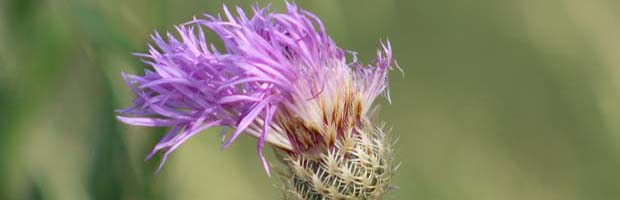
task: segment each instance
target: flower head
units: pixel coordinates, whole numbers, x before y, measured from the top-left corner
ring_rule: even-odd
[[[150,46],[148,54],[138,54],[149,67],[143,75],[122,74],[136,96],[133,106],[121,111],[118,120],[131,125],[159,127],[171,127],[170,132],[158,142],[148,158],[159,152],[164,152],[162,165],[171,153],[188,139],[202,131],[214,127],[224,127],[225,148],[229,147],[242,133],[258,138],[257,151],[269,175],[269,165],[262,153],[265,144],[269,144],[284,154],[286,162],[297,162],[300,167],[316,160],[340,157],[357,161],[382,156],[384,149],[380,149],[371,155],[346,151],[362,151],[366,148],[385,148],[384,134],[369,121],[375,98],[387,90],[387,74],[392,65],[391,43],[382,44],[377,54],[376,63],[365,65],[358,62],[354,53],[339,48],[327,34],[324,26],[318,17],[292,3],[287,3],[287,13],[273,13],[266,8],[254,7],[251,18],[238,6],[234,15],[224,6],[224,17],[205,14],[203,18],[197,18],[176,27],[178,36],[169,33],[164,37],[157,33],[152,36],[155,46]],[[225,49],[219,50],[206,40],[204,28],[214,31],[223,42]]]

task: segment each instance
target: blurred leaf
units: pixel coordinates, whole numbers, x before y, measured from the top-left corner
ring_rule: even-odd
[[[29,183],[27,195],[29,196],[25,199],[32,200],[41,200],[45,199],[43,195],[41,184],[36,181],[35,179],[31,179]]]

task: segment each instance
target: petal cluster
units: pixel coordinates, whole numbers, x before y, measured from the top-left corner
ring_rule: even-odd
[[[293,3],[287,3],[287,13],[271,13],[268,7],[253,6],[251,18],[238,6],[235,15],[224,5],[224,16],[205,15],[176,27],[177,34],[168,33],[164,36],[157,33],[151,36],[154,42],[149,48],[148,53],[136,54],[149,66],[142,75],[122,74],[136,97],[132,106],[119,112],[118,120],[131,125],[157,127],[171,127],[170,132],[159,141],[147,158],[151,157],[158,152],[163,152],[162,166],[171,153],[188,139],[204,130],[214,127],[223,127],[224,147],[228,147],[243,133],[258,138],[257,149],[265,169],[270,173],[262,149],[266,143],[286,152],[301,153],[314,149],[312,144],[330,145],[358,121],[364,120],[376,97],[387,91],[387,74],[392,64],[391,48],[388,41],[377,53],[376,64],[364,65],[357,61],[355,54],[339,48],[327,34],[321,20],[313,14],[299,8]],[[224,44],[224,49],[218,49],[214,44],[207,41],[205,30],[213,31]],[[292,121],[304,127],[316,129],[316,133],[290,130]]]

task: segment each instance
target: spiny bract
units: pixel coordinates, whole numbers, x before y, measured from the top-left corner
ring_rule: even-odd
[[[335,146],[313,158],[307,156],[292,154],[278,154],[283,162],[287,164],[288,170],[284,172],[283,179],[286,184],[287,198],[292,199],[378,199],[393,187],[391,183],[392,175],[398,166],[393,166],[394,160],[391,144],[380,128],[366,127],[355,134],[351,133],[338,141]]]

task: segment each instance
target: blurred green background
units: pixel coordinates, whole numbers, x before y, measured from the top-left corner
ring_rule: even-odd
[[[363,61],[371,61],[380,38],[392,40],[395,56],[406,74],[392,73],[391,80],[393,105],[383,103],[381,117],[400,139],[397,147],[398,157],[402,164],[394,182],[400,187],[385,199],[470,200],[589,200],[620,199],[620,42],[620,0],[529,0],[507,1],[481,0],[386,0],[298,1],[299,5],[321,16],[332,37],[344,48],[358,51]],[[160,157],[144,162],[144,157],[166,129],[131,127],[115,121],[113,110],[130,106],[132,95],[120,77],[121,70],[139,74],[144,66],[130,52],[144,52],[152,31],[173,31],[173,25],[185,22],[195,15],[220,12],[223,1],[193,0],[182,1],[162,0],[0,0],[0,199],[280,199],[279,179],[265,176],[255,152],[255,139],[245,136],[228,150],[221,152],[218,134],[211,131],[196,136],[174,153],[161,174],[154,174]],[[248,9],[254,1],[225,1],[229,5],[239,5]],[[284,1],[275,0],[272,9],[283,11]]]

